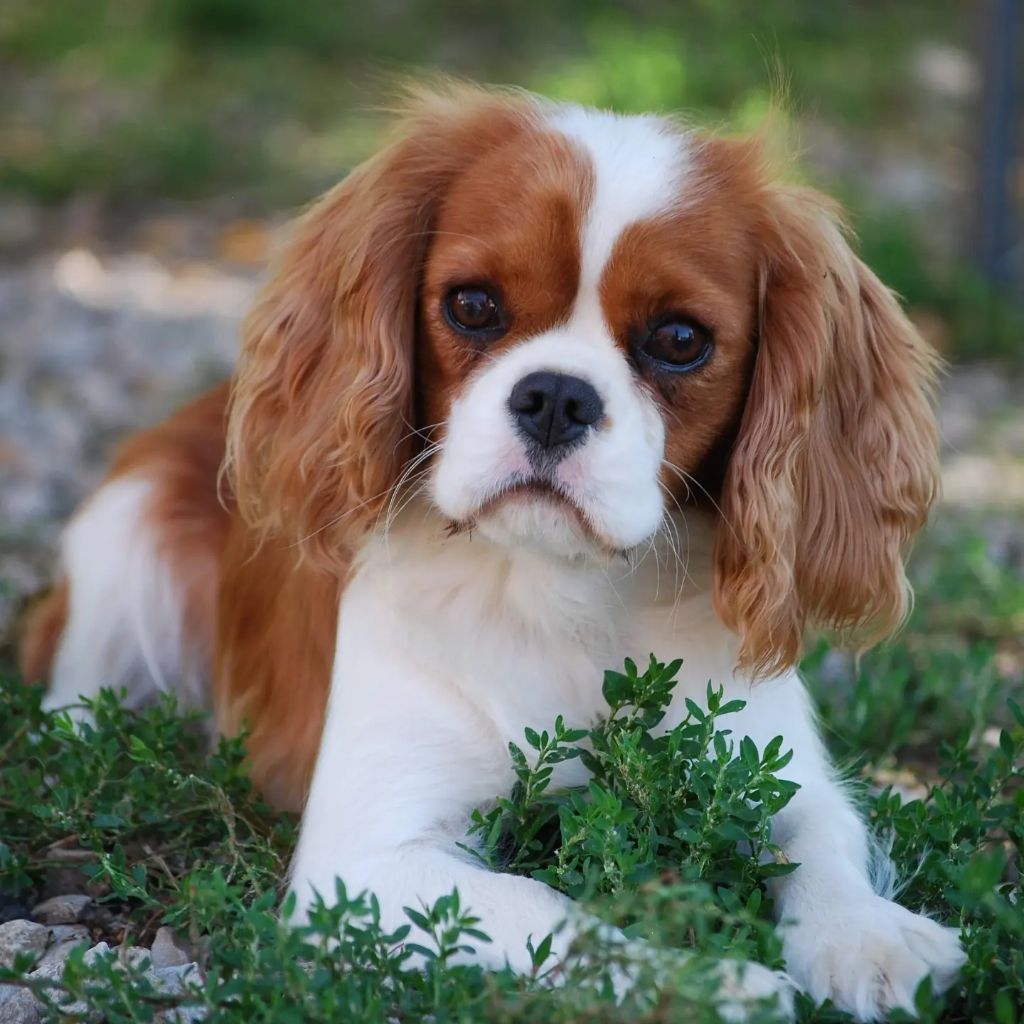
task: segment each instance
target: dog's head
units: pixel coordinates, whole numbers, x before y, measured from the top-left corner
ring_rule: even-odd
[[[471,526],[503,544],[531,546],[555,557],[582,558],[643,546],[676,506],[705,502],[717,517],[714,559],[716,608],[741,636],[741,663],[758,674],[778,670],[798,658],[805,623],[877,637],[898,624],[908,600],[901,549],[924,520],[936,489],[936,440],[929,398],[937,363],[885,288],[848,248],[834,204],[817,192],[778,181],[756,141],[706,137],[656,117],[625,117],[456,86],[416,98],[391,143],[307,212],[247,323],[229,425],[229,468],[240,511],[261,534],[288,538],[319,563],[341,565],[403,484],[422,471],[429,500],[454,528]]]

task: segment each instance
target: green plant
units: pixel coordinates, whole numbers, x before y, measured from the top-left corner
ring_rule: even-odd
[[[115,1024],[150,1020],[162,1012],[201,1010],[212,1022],[419,1021],[717,1021],[712,965],[723,956],[779,964],[764,879],[786,869],[770,843],[767,820],[789,798],[784,737],[761,752],[727,731],[735,707],[713,690],[675,727],[658,735],[676,666],[653,662],[642,672],[632,665],[606,675],[607,719],[589,730],[529,728],[510,752],[517,782],[474,816],[465,846],[496,868],[537,877],[586,903],[600,917],[659,948],[682,948],[689,956],[636,962],[634,948],[606,942],[598,930],[583,939],[585,958],[559,987],[549,986],[549,944],[537,937],[532,978],[490,972],[458,962],[459,947],[483,943],[473,912],[452,893],[430,907],[412,907],[406,927],[385,934],[372,896],[337,890],[338,906],[318,906],[304,929],[284,929],[278,916],[296,821],[268,810],[247,783],[243,743],[222,740],[209,755],[201,718],[178,715],[170,703],[132,713],[105,693],[94,706],[95,725],[80,727],[40,711],[38,692],[6,674],[0,687],[0,896],[29,903],[53,871],[68,870],[68,852],[100,904],[93,935],[124,944],[146,943],[158,925],[168,923],[196,940],[203,974],[173,991],[156,988],[140,969],[113,956],[72,959],[62,979],[29,978],[22,962],[0,980],[33,988],[52,1003],[50,1021],[88,1013]],[[806,665],[834,744],[862,780],[856,791],[877,835],[896,863],[900,902],[960,926],[969,958],[959,985],[944,998],[918,993],[924,1024],[1016,1023],[1024,1002],[1024,889],[1019,875],[1024,834],[1024,720],[1015,627],[1024,604],[1018,576],[994,562],[977,536],[960,532],[931,540],[916,562],[919,602],[905,632],[890,646],[855,663],[822,647]],[[612,998],[611,978],[627,969],[638,978],[633,994],[621,1003]],[[849,1019],[803,1001],[798,1016],[806,1024]],[[587,787],[565,789],[558,773],[582,765],[590,773]],[[902,775],[892,781],[892,756],[915,765],[917,777]],[[752,1017],[761,1024],[778,1019],[766,1006]]]
[[[722,693],[708,688],[706,711],[688,698],[686,719],[660,735],[653,732],[665,716],[680,661],[663,666],[653,658],[644,674],[629,660],[623,672],[607,671],[603,689],[610,713],[592,730],[568,730],[559,717],[552,732],[524,731],[531,757],[515,744],[509,746],[517,781],[510,796],[499,798],[488,812],[476,811],[470,828],[479,845],[471,848],[493,868],[532,876],[575,898],[589,901],[610,897],[614,920],[631,934],[648,936],[655,929],[659,942],[781,963],[772,931],[763,927],[764,879],[793,870],[770,840],[770,821],[797,789],[775,775],[791,760],[778,736],[762,754],[747,737],[736,744],[721,720],[743,707],[743,701],[722,702]],[[591,776],[586,789],[550,789],[555,766],[579,757]],[[651,916],[651,907],[663,908],[672,903],[672,916]]]

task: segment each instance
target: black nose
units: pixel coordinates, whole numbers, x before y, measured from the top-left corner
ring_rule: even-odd
[[[603,402],[593,386],[578,377],[547,371],[538,371],[530,374],[518,381],[509,396],[508,405],[516,421],[519,432],[549,452],[568,445],[580,438],[588,429],[599,421],[603,414]]]

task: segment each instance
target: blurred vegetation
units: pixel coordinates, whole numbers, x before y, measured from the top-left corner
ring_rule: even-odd
[[[795,0],[522,0],[511,4],[475,0],[392,0],[375,4],[335,0],[5,0],[0,9],[0,189],[55,202],[83,192],[113,202],[230,197],[238,209],[254,214],[303,203],[339,177],[373,149],[380,121],[371,112],[387,73],[430,67],[488,81],[513,82],[556,97],[627,110],[682,111],[697,122],[747,127],[757,122],[780,87],[797,116],[834,125],[856,150],[857,139],[921,133],[909,67],[914,48],[922,43],[963,45],[971,36],[972,5],[966,0],[865,0],[840,4]],[[935,312],[949,328],[937,342],[958,356],[1007,355],[1017,348],[1023,324],[956,260],[933,260],[922,247],[919,222],[875,208],[861,184],[828,180],[852,204],[867,258],[911,304]]]

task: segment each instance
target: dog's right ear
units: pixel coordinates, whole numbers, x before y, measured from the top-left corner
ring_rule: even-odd
[[[354,171],[303,215],[244,326],[242,353],[233,384],[228,427],[225,477],[242,516],[261,538],[278,537],[299,547],[304,557],[327,567],[343,567],[353,544],[376,520],[411,453],[413,430],[413,350],[419,282],[436,208],[460,170],[475,158],[520,133],[536,113],[530,99],[463,86],[417,91],[405,106],[393,142]]]

